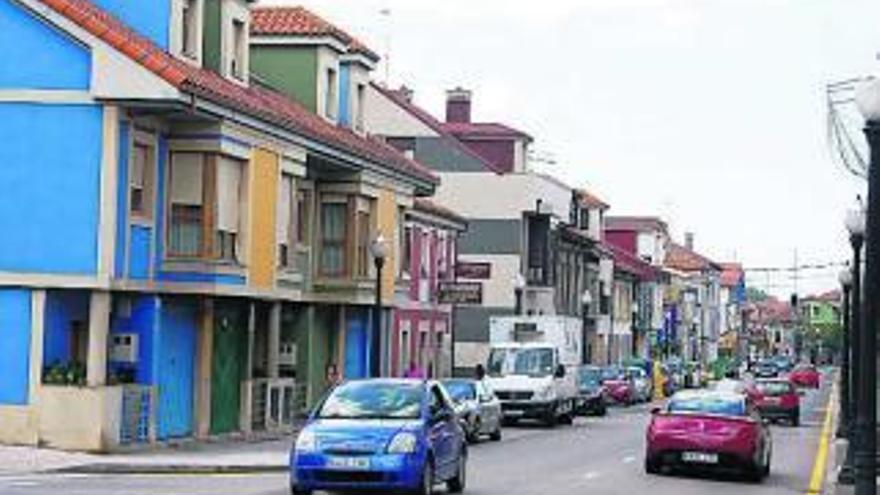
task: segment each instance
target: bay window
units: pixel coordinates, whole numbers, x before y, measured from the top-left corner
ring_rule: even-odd
[[[170,170],[170,218],[168,235],[169,239],[169,254],[182,257],[196,257],[201,255],[202,251],[204,180],[204,155],[200,153],[173,153],[171,157]]]
[[[276,235],[278,246],[278,267],[289,267],[291,262],[290,257],[291,244],[293,240],[292,234],[293,230],[291,223],[294,217],[294,180],[292,175],[284,173],[281,177],[279,189],[277,210],[276,217]]]
[[[217,163],[216,216],[215,245],[215,253],[218,259],[229,261],[238,261],[237,249],[239,238],[240,215],[242,191],[242,177],[243,165],[240,161],[225,157],[220,157]]]
[[[345,275],[348,263],[346,254],[348,227],[348,202],[336,202],[324,201],[321,206],[321,236],[320,273],[325,276],[338,277]]]
[[[366,278],[370,276],[370,267],[371,263],[370,246],[372,238],[371,213],[371,206],[367,201],[359,200],[357,205],[356,218],[357,240],[355,249],[357,260],[357,276],[360,278]]]
[[[155,154],[152,147],[141,143],[136,143],[133,148],[129,173],[129,207],[132,217],[146,218],[150,217],[152,210],[151,206],[152,200],[153,181],[155,166]]]

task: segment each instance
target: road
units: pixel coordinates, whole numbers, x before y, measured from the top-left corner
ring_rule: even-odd
[[[647,406],[611,410],[608,417],[580,419],[572,426],[548,430],[537,427],[508,428],[501,443],[485,442],[471,449],[468,493],[475,495],[511,495],[592,493],[614,495],[650,493],[682,495],[711,493],[717,495],[806,493],[816,453],[829,394],[828,379],[821,390],[808,392],[802,399],[802,427],[773,426],[774,449],[771,476],[761,485],[703,476],[650,476],[643,472],[644,431],[650,416]],[[0,479],[0,495],[27,495],[63,493],[67,495],[90,495],[113,494],[139,495],[172,494],[189,495],[204,494],[279,495],[286,493],[287,477],[282,474],[262,475],[154,476],[42,475]]]

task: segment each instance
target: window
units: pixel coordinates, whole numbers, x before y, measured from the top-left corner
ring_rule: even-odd
[[[152,188],[154,172],[154,153],[152,147],[138,143],[135,143],[133,150],[129,175],[130,197],[130,211],[132,215],[144,218],[149,217],[151,213],[152,195]]]
[[[242,180],[243,162],[225,157],[220,157],[217,163],[216,227],[215,242],[215,252],[220,260],[234,261],[238,259],[237,247],[239,236],[240,214],[242,199]]]
[[[588,208],[583,208],[579,210],[580,215],[579,224],[579,228],[582,230],[589,230],[589,222],[590,212]]]
[[[199,256],[202,251],[203,205],[203,180],[204,158],[202,154],[196,153],[173,153],[171,158],[170,171],[170,211],[169,240],[169,253],[176,256],[192,257]]]
[[[310,237],[310,226],[311,198],[310,191],[306,189],[300,189],[297,191],[296,206],[296,243],[301,244],[308,245]]]
[[[326,71],[326,98],[324,112],[326,117],[332,119],[336,119],[337,91],[337,74],[336,70],[332,68],[328,68]]]
[[[356,248],[357,256],[357,275],[363,279],[369,276],[370,257],[371,227],[371,217],[369,211],[359,211],[357,213],[357,244]]]
[[[448,252],[447,243],[448,239],[444,232],[439,232],[437,239],[437,274],[438,280],[446,280],[448,275],[449,267],[447,256]]]
[[[427,278],[429,274],[429,264],[431,245],[431,236],[429,231],[423,229],[421,236],[420,265],[420,276],[423,280]]]
[[[230,59],[230,72],[233,77],[241,80],[245,80],[245,61],[247,46],[245,22],[235,18],[232,22],[232,51]]]
[[[276,237],[278,244],[278,267],[288,267],[290,264],[290,246],[293,239],[292,225],[294,202],[294,183],[293,176],[289,174],[282,174],[279,187],[278,200],[276,219]]]
[[[364,111],[365,97],[365,84],[358,84],[356,87],[356,100],[355,129],[359,131],[364,131],[364,117],[365,109]]]
[[[400,322],[400,342],[398,368],[401,372],[405,372],[408,368],[410,363],[410,351],[411,347],[410,330],[410,321],[402,319]]]
[[[412,260],[413,238],[413,231],[412,227],[407,225],[403,229],[403,233],[401,241],[401,274],[405,276],[410,276]]]
[[[198,9],[197,0],[183,0],[181,11],[180,48],[182,55],[195,59],[198,55],[198,44],[197,36],[199,19],[198,18]]]
[[[328,202],[321,205],[321,245],[320,268],[322,275],[334,277],[344,276],[347,267],[346,252],[347,214],[347,203],[334,203]]]

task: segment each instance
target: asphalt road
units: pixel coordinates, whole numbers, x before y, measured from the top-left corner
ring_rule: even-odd
[[[830,388],[826,380],[822,390],[808,392],[802,399],[802,426],[798,428],[781,425],[772,427],[774,443],[771,476],[759,486],[730,478],[673,475],[653,476],[645,474],[643,468],[644,434],[649,415],[647,406],[611,410],[608,417],[581,419],[572,426],[548,430],[538,427],[508,428],[501,443],[485,442],[472,448],[469,464],[469,485],[466,492],[475,495],[559,495],[576,493],[617,494],[669,494],[682,495],[711,493],[717,495],[806,493],[816,454]],[[287,477],[282,475],[151,476],[43,475],[0,478],[0,495],[64,494],[69,495],[92,495],[115,494],[138,495],[172,494],[186,495],[205,494],[279,495],[287,493]]]

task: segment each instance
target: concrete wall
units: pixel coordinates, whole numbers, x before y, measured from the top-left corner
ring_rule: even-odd
[[[118,445],[122,405],[122,387],[83,388],[60,386],[42,386],[39,390],[39,439],[45,446],[64,450],[77,450],[99,452]]]
[[[534,173],[498,175],[492,172],[474,173],[446,173],[440,172],[441,183],[434,197],[435,201],[456,211],[464,212],[469,219],[521,219],[523,211],[534,211],[538,199],[542,200],[542,208],[552,210],[553,214],[561,218],[567,219],[571,202],[571,188],[555,180],[542,175]],[[493,194],[485,194],[490,189]]]
[[[369,133],[392,137],[439,137],[438,133],[405,110],[398,104],[390,100],[376,88],[368,85],[365,97],[366,104],[365,119],[365,128]]]

